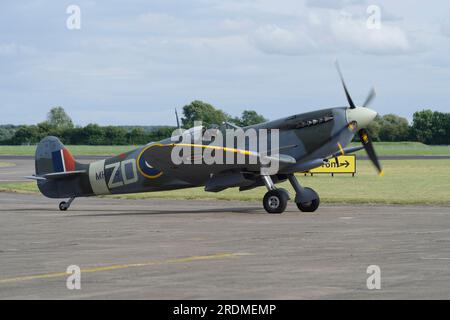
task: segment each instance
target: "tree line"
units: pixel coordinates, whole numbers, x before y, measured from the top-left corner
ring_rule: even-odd
[[[375,120],[369,125],[368,130],[371,136],[374,141],[385,141],[389,142],[402,141],[414,141],[432,145],[450,145],[450,113],[444,113],[427,109],[427,110],[418,111],[413,114],[412,124],[408,123],[407,119],[393,114],[381,116],[377,116]]]
[[[74,125],[72,120],[62,107],[56,107],[51,109],[47,116],[47,120],[35,125],[23,125],[19,126],[9,125],[0,125],[0,145],[24,145],[35,144],[45,137],[50,135],[59,137],[64,144],[71,145],[140,145],[145,144],[151,141],[158,141],[170,137],[177,126],[101,126],[97,124],[89,124],[83,127]],[[220,124],[225,121],[229,121],[240,126],[246,126],[262,122],[267,121],[264,117],[251,110],[245,110],[240,117],[233,117],[207,103],[200,101],[194,101],[183,107],[182,127],[187,129],[193,126],[195,121],[202,121],[204,126],[209,126],[213,124]]]
[[[100,126],[96,124],[89,124],[83,127],[74,125],[71,119],[61,106],[50,110],[46,121],[33,125],[23,125],[19,126],[5,125],[0,125],[0,145],[13,145],[36,144],[44,137],[50,135],[59,137],[63,143],[70,145],[140,145],[170,137],[176,126]],[[368,129],[373,141],[416,141],[432,145],[450,145],[450,113],[445,113],[429,110],[414,112],[411,125],[407,119],[393,114],[378,116]],[[244,110],[240,117],[233,117],[222,110],[202,101],[194,101],[183,107],[182,127],[187,129],[193,126],[195,121],[202,121],[204,126],[209,126],[227,121],[243,127],[267,121],[263,116],[252,110]]]

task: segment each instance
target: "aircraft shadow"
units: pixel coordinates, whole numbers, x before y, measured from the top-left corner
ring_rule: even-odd
[[[119,210],[89,208],[85,210],[79,209],[69,209],[69,211],[61,212],[56,208],[54,210],[40,207],[35,207],[33,208],[22,208],[0,209],[0,212],[53,212],[58,213],[63,216],[74,218],[79,217],[83,217],[120,216],[158,215],[171,214],[193,214],[216,213],[234,213],[257,214],[266,214],[263,208],[259,207],[246,207],[224,208],[214,208],[190,210],[157,210],[139,209],[127,211]],[[89,210],[89,213],[78,214],[84,212]]]
[[[98,217],[105,216],[103,217],[124,216],[154,215],[177,214],[197,214],[212,213],[210,214],[219,213],[234,213],[257,214],[261,214],[265,213],[264,209],[257,207],[238,207],[234,208],[213,208],[207,209],[185,210],[133,210],[128,211],[100,210],[89,210],[94,213],[86,214],[78,214],[70,216],[74,218],[79,217],[84,217],[93,216]],[[96,213],[102,211],[106,213]]]

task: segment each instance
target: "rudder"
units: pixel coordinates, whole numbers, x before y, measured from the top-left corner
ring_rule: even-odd
[[[69,172],[86,170],[87,165],[76,162],[70,151],[66,148],[64,146],[58,138],[51,136],[45,138],[37,145],[35,157],[35,168],[37,177],[42,177],[48,174]],[[49,179],[37,180],[38,187],[42,194],[50,198],[65,198],[79,196],[84,194],[86,188],[84,187],[83,179],[85,179],[84,175],[77,174],[75,175],[68,175],[67,178],[61,179]]]
[[[53,136],[48,136],[39,142],[36,149],[35,160],[35,165],[36,175],[38,176],[50,173],[61,172],[65,172],[72,171],[76,170],[77,164],[74,158],[68,149],[66,149],[59,139]]]

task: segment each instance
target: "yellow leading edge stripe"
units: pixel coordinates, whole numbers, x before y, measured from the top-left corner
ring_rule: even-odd
[[[193,144],[185,144],[180,143],[176,144],[153,144],[142,149],[142,150],[136,159],[137,167],[139,172],[145,177],[150,179],[154,179],[159,177],[164,173],[162,172],[158,173],[157,175],[151,176],[144,173],[141,169],[139,165],[139,161],[141,157],[145,151],[152,147],[173,147],[177,146],[188,147],[195,147],[207,149],[223,150],[227,152],[239,153],[245,155],[258,155],[254,153],[254,152],[232,148],[216,146],[205,145]]]
[[[194,256],[182,258],[177,258],[165,260],[158,260],[140,263],[124,264],[118,265],[114,265],[81,269],[81,273],[92,273],[106,271],[117,270],[131,268],[151,266],[161,265],[175,263],[183,263],[199,261],[206,260],[221,259],[230,258],[248,255],[252,255],[247,253],[220,253],[218,254],[207,255],[201,256]],[[0,284],[33,280],[53,278],[62,277],[66,277],[71,275],[65,272],[57,272],[55,273],[41,274],[0,279]]]
[[[177,144],[170,144],[166,146],[170,146],[174,147],[177,146],[196,147],[209,149],[222,150],[229,152],[240,153],[246,155],[253,155],[255,154],[250,151],[232,148],[216,146],[205,145],[193,144],[184,144],[181,143]]]
[[[342,155],[345,155],[345,152],[341,144],[338,142],[338,146]]]

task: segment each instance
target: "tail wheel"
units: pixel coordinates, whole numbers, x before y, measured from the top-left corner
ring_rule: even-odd
[[[263,199],[263,205],[265,209],[268,213],[275,214],[279,214],[285,211],[289,198],[289,194],[284,190],[280,190],[276,189],[275,190],[271,190],[266,193]]]
[[[303,212],[315,212],[318,208],[320,204],[320,200],[319,196],[313,189],[309,188],[304,188],[307,189],[308,189],[315,193],[316,197],[312,200],[307,202],[300,202],[296,203],[299,210]]]

